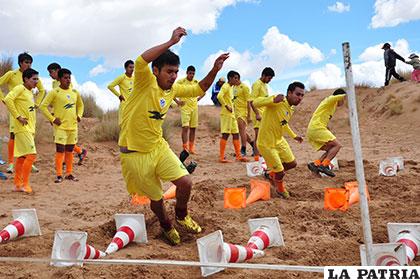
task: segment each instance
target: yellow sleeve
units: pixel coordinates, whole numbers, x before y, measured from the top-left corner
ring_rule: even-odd
[[[83,116],[84,110],[84,106],[83,101],[79,92],[77,91],[76,90],[77,94],[76,108],[77,116],[81,119]]]
[[[18,86],[7,94],[7,95],[4,99],[4,101],[9,111],[12,115],[14,119],[16,119],[21,115],[19,115],[16,107],[14,101],[20,95],[24,92],[24,88],[20,86]]]
[[[118,92],[115,88],[115,86],[119,85],[122,81],[123,81],[124,77],[125,76],[121,75],[119,76],[113,81],[109,84],[108,84],[107,88],[115,95],[118,97],[121,95],[120,92]]]
[[[39,107],[41,103],[44,98],[46,93],[42,83],[40,79],[39,80],[37,84],[37,88],[39,92],[37,98],[36,96],[35,105],[37,107]]]
[[[276,96],[269,96],[267,97],[259,97],[254,99],[253,103],[254,107],[259,107],[270,106],[275,105],[274,101],[274,97]]]
[[[135,63],[134,74],[134,81],[133,92],[135,94],[134,89],[139,90],[139,88],[143,88],[148,86],[150,84],[155,80],[155,78],[150,69],[147,62],[145,61],[141,55],[136,59]],[[153,92],[149,90],[145,92]]]
[[[2,102],[5,96],[4,92],[1,90],[1,86],[8,83],[11,76],[12,76],[13,72],[14,71],[9,71],[6,73],[1,77],[0,78],[0,99]]]
[[[346,95],[345,94],[341,94],[339,95],[331,95],[327,100],[327,104],[329,105],[337,102],[344,99]]]
[[[222,86],[218,94],[217,93],[217,98],[222,107],[225,107],[226,103],[225,100],[225,96],[228,92],[229,93],[226,86]]]
[[[56,92],[56,90],[52,90],[45,98],[42,102],[40,106],[40,109],[41,111],[47,119],[51,122],[53,122],[55,118],[50,112],[48,109],[48,107],[54,100]]]
[[[244,91],[245,99],[246,101],[250,101],[251,100],[251,96],[249,87],[245,85],[244,87]]]
[[[178,83],[177,83],[173,85],[173,89],[175,93],[175,97],[196,97],[204,95],[205,92],[203,91],[199,85],[199,84],[190,85],[186,85]]]
[[[286,124],[285,128],[287,133],[288,133],[290,137],[294,139],[296,136],[297,138],[297,134],[295,133],[294,132],[289,125],[290,124]]]

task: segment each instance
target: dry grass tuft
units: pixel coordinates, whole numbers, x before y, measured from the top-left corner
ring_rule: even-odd
[[[36,143],[48,143],[52,141],[53,141],[53,127],[51,124],[40,111],[37,111],[37,116],[35,140]]]
[[[390,94],[387,98],[386,107],[390,113],[391,117],[393,115],[399,115],[403,113],[403,105],[401,99],[392,94]]]
[[[103,115],[99,124],[95,126],[95,128],[93,132],[94,136],[94,140],[98,142],[111,141],[113,141],[118,142],[120,129],[118,122],[118,110],[112,110],[114,111],[109,111],[104,114]]]
[[[97,105],[93,96],[83,96],[82,94],[82,97],[84,105],[84,112],[83,116],[87,118],[102,118],[104,114],[104,111]]]

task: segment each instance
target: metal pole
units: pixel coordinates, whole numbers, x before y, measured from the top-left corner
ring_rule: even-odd
[[[360,197],[361,218],[363,227],[364,241],[366,248],[367,263],[370,266],[374,265],[372,257],[373,242],[372,239],[371,228],[366,190],[366,186],[360,138],[360,134],[358,120],[357,104],[356,100],[355,89],[353,78],[350,49],[349,42],[342,43],[345,73],[347,88],[347,94],[349,105],[349,114],[351,127],[352,139],[355,156],[355,166],[358,185],[358,189]]]
[[[77,264],[78,263],[100,265],[155,265],[160,266],[164,265],[171,266],[196,267],[211,267],[234,268],[252,269],[273,270],[294,271],[323,273],[324,269],[322,266],[301,266],[285,265],[263,264],[230,263],[203,263],[192,261],[159,260],[126,259],[88,259],[84,260],[68,259],[58,259],[36,258],[5,257],[4,257],[0,257],[0,262],[15,262],[38,263],[64,262]]]

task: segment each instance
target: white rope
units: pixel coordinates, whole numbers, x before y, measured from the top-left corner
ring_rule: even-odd
[[[36,258],[7,257],[6,257],[0,257],[0,262],[18,262],[41,263],[61,262],[79,264],[112,265],[161,265],[176,266],[199,267],[208,267],[231,268],[256,269],[269,270],[295,271],[308,272],[317,272],[322,273],[324,269],[323,267],[313,266],[303,266],[264,264],[229,263],[203,263],[191,261],[156,260],[123,259],[103,259],[71,260],[58,259]]]

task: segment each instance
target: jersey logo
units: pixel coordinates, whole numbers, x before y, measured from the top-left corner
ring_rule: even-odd
[[[29,106],[29,111],[31,112],[35,110],[35,106]]]
[[[282,120],[281,123],[282,126],[284,126],[288,124],[289,123],[285,120]]]
[[[163,118],[165,114],[166,113],[161,114],[160,112],[156,111],[148,111],[151,115],[150,114],[149,118],[158,120],[162,120],[165,118]]]
[[[70,95],[66,95],[67,99],[71,100],[70,99]]]
[[[161,107],[163,108],[166,104],[166,103],[165,99],[161,98],[159,102]]]
[[[69,103],[64,106],[65,109],[69,109],[73,108],[75,104],[73,103]]]

